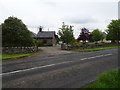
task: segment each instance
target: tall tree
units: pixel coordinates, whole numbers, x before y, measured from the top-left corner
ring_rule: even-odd
[[[92,36],[93,40],[97,43],[99,40],[103,39],[103,35],[101,31],[99,29],[95,29],[94,31],[93,29]]]
[[[7,17],[9,18],[5,20],[3,24],[2,22],[2,44],[4,47],[9,46],[9,47],[16,46],[32,46],[33,40],[31,36],[31,32],[27,29],[26,25],[19,19],[15,17]]]
[[[82,27],[81,32],[78,38],[77,39],[78,43],[81,39],[83,42],[84,43],[86,43],[86,40],[91,41],[92,41],[92,35],[89,31],[88,29],[84,28],[83,29]]]
[[[120,20],[112,20],[110,24],[108,25],[108,29],[106,30],[108,34],[107,35],[106,39],[108,40],[112,40],[112,42],[116,42],[116,40],[119,44],[120,38]]]
[[[60,36],[60,40],[64,43],[68,44],[72,42],[74,39],[73,30],[73,26],[69,25],[71,26],[67,25],[65,25],[63,21],[63,24],[61,28],[59,28],[58,35]]]

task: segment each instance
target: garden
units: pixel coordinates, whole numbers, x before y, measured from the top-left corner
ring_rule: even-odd
[[[105,31],[105,32],[100,31],[102,30],[96,29],[91,32],[87,29],[86,28],[82,28],[80,33],[77,39],[74,38],[73,31],[73,26],[65,25],[65,23],[63,23],[63,24],[59,31],[58,32],[59,38],[60,36],[60,41],[62,41],[61,48],[61,49],[66,50],[84,51],[91,51],[102,50],[106,49],[119,48],[120,42],[120,20],[112,20],[110,24],[108,25],[106,30]]]

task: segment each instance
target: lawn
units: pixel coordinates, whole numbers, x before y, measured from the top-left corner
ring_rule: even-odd
[[[120,83],[119,85],[120,77],[119,76],[120,72],[119,74],[120,69],[116,69],[118,70],[113,70],[106,72],[102,74],[98,77],[96,82],[94,82],[91,84],[90,84],[84,88],[120,88]]]
[[[2,61],[6,60],[7,61],[9,59],[16,59],[26,57],[34,54],[32,53],[28,53],[26,54],[17,54],[5,55],[0,55],[0,59],[4,60]]]
[[[104,47],[96,48],[84,49],[76,49],[73,51],[96,51],[109,49],[120,48],[120,46],[114,46],[110,47]]]

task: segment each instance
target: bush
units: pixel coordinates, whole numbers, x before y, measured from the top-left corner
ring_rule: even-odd
[[[3,24],[2,22],[2,46],[4,47],[8,47],[21,46],[19,47],[24,46],[32,46],[33,42],[33,38],[31,36],[31,32],[27,29],[26,25],[22,22],[23,21],[15,17],[7,17],[9,18],[5,20]]]
[[[43,46],[43,42],[40,40],[33,39],[33,45],[38,46]]]
[[[44,44],[42,40],[38,40],[37,45],[39,46],[43,46]]]
[[[48,43],[50,44],[45,44],[42,46],[52,46],[52,43]]]
[[[71,43],[69,44],[75,46],[79,46],[83,45],[83,43],[73,42],[75,43]]]

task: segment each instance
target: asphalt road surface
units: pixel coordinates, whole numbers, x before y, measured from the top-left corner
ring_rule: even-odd
[[[112,49],[110,50],[106,50],[91,52],[70,52],[72,53],[45,56],[39,56],[30,57],[22,59],[16,61],[8,62],[3,62],[2,67],[3,72],[4,73],[0,74],[2,77],[2,83],[3,88],[80,88],[89,83],[95,80],[96,80],[97,76],[102,73],[109,70],[118,68],[118,50],[116,49]]]

